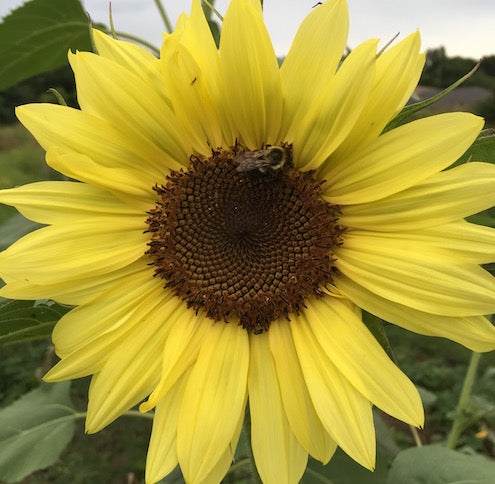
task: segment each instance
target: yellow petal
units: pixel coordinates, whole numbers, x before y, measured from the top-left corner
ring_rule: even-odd
[[[220,45],[220,67],[223,77],[228,114],[234,126],[236,136],[243,145],[250,149],[260,149],[264,143],[275,144],[281,140],[277,139],[281,124],[282,108],[282,98],[280,76],[277,59],[262,17],[261,9],[244,0],[233,0],[227,10],[223,24]]]
[[[126,169],[138,175],[143,172],[157,180],[166,176],[170,169],[178,170],[185,165],[174,159],[150,140],[146,135],[128,131],[98,116],[77,109],[51,104],[28,104],[16,108],[16,115],[24,126],[29,130],[44,149],[48,150],[55,145],[61,150],[73,151],[87,156],[97,163],[109,168],[115,168]]]
[[[98,333],[92,334],[78,345],[74,345],[71,351],[59,351],[56,346],[57,352],[62,358],[44,377],[45,381],[52,382],[78,378],[100,372],[112,353],[114,348],[125,342],[126,335],[137,325],[147,318],[155,306],[157,299],[165,308],[165,314],[171,311],[170,307],[176,300],[167,306],[167,302],[174,296],[164,293],[160,286],[147,291],[143,291],[143,295],[137,299],[135,306],[124,314],[116,314],[113,321],[105,320],[106,327],[99,329]],[[97,326],[94,321],[88,321],[88,325]],[[83,326],[84,321],[79,321],[79,326]],[[79,312],[77,316],[82,316]],[[72,320],[73,324],[75,316]]]
[[[0,289],[0,297],[24,300],[51,299],[63,304],[72,305],[78,305],[86,303],[109,288],[114,286],[115,282],[124,278],[129,274],[133,274],[142,270],[142,267],[147,266],[148,260],[143,258],[125,267],[98,276],[73,280],[40,285],[29,283],[22,279],[22,274],[20,279],[8,279],[6,285]]]
[[[142,261],[140,268],[124,275],[107,289],[101,292],[89,302],[78,306],[63,316],[57,323],[53,331],[52,338],[55,345],[57,354],[62,358],[71,353],[90,343],[96,338],[106,333],[115,331],[131,317],[136,307],[140,306],[145,299],[152,293],[157,297],[172,297],[171,290],[163,290],[163,282],[158,278],[153,277],[153,269]]]
[[[140,324],[136,324],[114,347],[101,371],[93,376],[89,391],[89,398],[86,422],[86,431],[91,434],[99,431],[149,394],[159,379],[163,346],[170,329],[167,318],[176,311],[183,312],[184,304],[174,296],[165,303],[160,297],[155,297],[155,301],[148,304],[149,312],[143,311],[140,320]]]
[[[397,44],[380,55],[376,63],[376,72],[372,88],[368,99],[356,123],[346,139],[332,156],[332,164],[344,164],[347,157],[353,152],[378,137],[386,125],[403,107],[409,99],[419,80],[425,60],[425,54],[420,54],[420,37],[419,32],[415,32]]]
[[[411,331],[430,336],[444,337],[463,345],[475,352],[485,352],[495,349],[495,327],[489,320],[482,316],[464,317],[450,317],[434,315],[412,309],[374,294],[345,276],[340,276],[335,282],[338,288],[353,302],[369,312],[381,318]]]
[[[312,456],[325,464],[329,461],[336,449],[336,445],[320,422],[310,398],[297,355],[289,325],[286,321],[275,321],[271,325],[268,333],[269,337],[270,347],[276,367],[278,383],[280,387],[280,393],[284,410],[292,431],[300,443]]]
[[[107,190],[120,200],[133,208],[146,212],[155,205],[155,198],[152,188],[159,181],[143,172],[116,167],[105,167],[96,163],[89,157],[72,152],[64,152],[54,146],[47,152],[46,157],[47,164],[56,170],[70,177]]]
[[[424,413],[419,393],[412,383],[389,358],[383,349],[363,323],[352,310],[336,298],[325,297],[320,299],[314,299],[307,304],[307,319],[313,333],[328,357],[352,385],[377,407],[396,418],[417,427],[424,426]]]
[[[338,248],[335,253],[337,259],[336,266],[343,274],[372,292],[384,298],[420,311],[446,316],[459,317],[489,314],[495,311],[495,279],[486,271],[470,261],[461,259],[454,253],[417,242],[380,238],[369,236],[353,236],[350,232],[345,238],[343,246]]]
[[[244,329],[234,324],[225,324],[221,322],[212,325],[205,337],[197,359],[186,387],[181,405],[178,424],[177,450],[180,464],[186,482],[197,482],[206,477],[223,455],[233,438],[241,415],[244,411],[244,406],[247,387],[247,376],[249,357],[248,335]]]
[[[334,164],[330,170],[323,168],[321,176],[329,181],[322,194],[332,203],[345,205],[363,203],[379,200],[408,188],[448,167],[463,154],[476,138],[483,125],[483,119],[467,113],[448,113],[422,119],[406,124],[383,135],[360,151],[354,152],[339,164]]]
[[[341,223],[345,226],[370,230],[392,232],[404,230],[416,230],[456,221],[490,207],[495,204],[495,166],[485,163],[472,162],[437,174],[412,187],[383,199],[373,202],[342,207]]]
[[[176,447],[177,443],[177,424],[180,407],[186,385],[190,372],[187,372],[180,378],[165,397],[157,404],[153,420],[153,425],[147,454],[145,475],[146,483],[154,483],[159,481],[173,470],[178,464],[178,460]]]
[[[376,448],[373,419],[370,402],[352,386],[340,371],[335,366],[325,353],[312,330],[306,318],[302,315],[291,320],[291,328],[295,344],[306,383],[318,416],[328,432],[339,446],[352,458],[368,469],[374,469]]]
[[[123,67],[137,75],[151,86],[164,98],[165,102],[170,102],[164,92],[163,79],[161,79],[158,59],[146,49],[134,43],[122,40],[118,40],[94,28],[92,30],[94,40],[98,55],[105,57],[118,63]]]
[[[347,3],[343,0],[330,0],[314,8],[301,24],[297,32],[289,52],[284,60],[280,71],[284,101],[284,115],[281,139],[285,139],[285,134],[292,124],[297,123],[304,115],[308,106],[312,104],[314,99],[327,83],[333,78],[343,54],[346,44],[349,23]]]
[[[175,114],[184,131],[186,129],[196,151],[205,155],[211,154],[211,149],[224,145],[221,126],[215,109],[217,101],[209,90],[210,86],[207,80],[208,73],[203,72],[189,51],[181,44],[170,38],[163,44],[169,48],[162,48],[162,61],[164,81],[173,104]]]
[[[218,462],[204,479],[199,481],[199,484],[205,484],[220,483],[232,464],[235,462],[234,456],[241,432],[244,419],[244,413],[241,413],[232,441]],[[243,409],[246,405],[246,401],[243,406]]]
[[[142,136],[150,140],[171,157],[180,163],[186,163],[191,153],[192,144],[183,133],[179,132],[174,114],[169,106],[158,93],[136,75],[110,59],[85,52],[79,52],[75,54],[69,54],[69,60],[75,76],[76,81],[79,105],[83,111],[103,118],[131,136]]]
[[[176,32],[170,36],[166,36],[162,49],[161,62],[162,71],[170,87],[175,89],[177,96],[174,100],[174,110],[183,121],[184,129],[192,122],[191,128],[197,131],[196,135],[204,132],[211,147],[215,148],[221,146],[233,146],[235,142],[225,109],[218,51],[199,0],[193,0],[190,17],[182,16],[180,32]],[[183,80],[182,86],[175,82],[170,67],[175,67]],[[170,45],[177,56],[176,64],[171,66],[169,61],[171,54],[167,52]],[[179,58],[182,54],[186,58]]]
[[[372,232],[373,237],[380,238],[419,242],[430,245],[437,248],[447,249],[451,252],[457,253],[461,259],[468,259],[478,264],[483,264],[495,261],[495,229],[489,227],[473,224],[462,220],[442,225],[427,228],[416,231],[390,232]],[[362,230],[352,230],[352,236],[366,236],[372,234],[368,231]]]
[[[0,277],[7,279],[23,279],[38,285],[55,283],[97,276],[125,267],[141,257],[147,249],[147,234],[143,234],[144,228],[142,218],[124,217],[101,217],[61,226],[48,226],[26,235],[0,254]]]
[[[16,207],[18,211],[28,219],[44,224],[52,224],[70,221],[90,219],[100,215],[119,217],[142,215],[143,214],[125,205],[108,192],[96,187],[81,183],[57,181],[48,181],[29,184],[12,189],[0,190],[0,202]]]
[[[373,80],[375,69],[377,40],[373,39],[363,43],[351,52],[340,67],[335,77],[322,88],[319,94],[308,108],[305,116],[299,122],[292,124],[292,129],[287,136],[287,140],[293,142],[294,164],[306,170],[319,168],[323,162],[336,149],[349,133],[357,119],[368,97]]]
[[[283,407],[274,360],[271,353],[268,333],[258,335],[252,335],[250,339],[251,353],[251,358],[249,374],[249,400],[251,419],[251,440],[256,466],[263,482],[267,484],[281,484],[298,483],[304,472],[307,461],[307,453],[299,443],[292,432]]]
[[[151,410],[162,399],[181,376],[186,371],[191,367],[196,360],[200,350],[205,335],[210,329],[213,324],[211,320],[201,315],[197,315],[195,311],[191,309],[180,314],[178,318],[168,321],[171,325],[171,329],[163,348],[162,370],[160,380],[146,402],[143,402],[140,406],[140,411],[145,412]]]

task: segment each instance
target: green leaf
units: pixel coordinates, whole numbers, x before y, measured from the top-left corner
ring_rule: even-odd
[[[491,163],[495,163],[495,135],[489,135],[487,136],[481,136],[477,138],[471,146],[464,154],[453,166],[456,166],[465,163],[469,161],[478,161]]]
[[[397,362],[395,357],[391,346],[385,331],[384,325],[384,321],[376,316],[363,310],[363,317],[362,315],[363,322],[367,327],[385,351],[392,361]]]
[[[4,18],[0,26],[0,91],[24,79],[39,73],[51,70],[67,63],[67,50],[91,50],[88,19],[79,0],[31,0]]]
[[[219,24],[214,20],[210,18],[209,20],[208,18],[208,24],[216,45],[218,49],[219,45],[221,32]]]
[[[422,101],[405,107],[384,129],[383,133],[395,128],[407,122],[412,115],[435,103],[444,97],[472,76],[476,72],[480,65],[479,62],[473,69],[464,76],[455,82],[447,88],[431,98]]]
[[[70,382],[53,384],[43,384],[38,388],[26,394],[9,406],[0,411],[0,480],[8,482],[15,482],[30,474],[34,471],[48,467],[55,462],[72,438],[74,430],[75,411],[72,407],[69,394],[70,388]]]
[[[41,225],[26,219],[21,214],[16,214],[0,225],[0,250],[3,250],[9,246],[21,237],[34,230],[43,226]]]
[[[374,473],[368,470],[358,464],[339,448],[328,464],[324,466],[320,463],[310,458],[308,462],[308,466],[300,483],[305,484],[383,484],[386,480],[390,464],[400,451],[399,447],[395,442],[390,428],[386,425],[377,411],[374,411],[374,419],[377,443],[377,454],[376,467]]]
[[[398,454],[392,465],[387,481],[388,484],[450,484],[464,482],[486,484],[495,482],[495,463],[479,455],[469,455],[454,451],[438,445],[431,445],[404,450]]]
[[[32,340],[49,338],[56,322],[67,312],[71,309],[69,306],[60,305],[54,302],[45,300],[33,301],[7,300],[0,297],[0,346]]]
[[[388,468],[386,461],[379,455],[377,455],[377,465],[374,472],[368,470],[358,464],[338,448],[335,454],[326,466],[311,458],[309,459],[307,468],[300,484],[383,484],[387,478]]]

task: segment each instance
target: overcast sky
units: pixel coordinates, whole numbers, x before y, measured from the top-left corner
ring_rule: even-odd
[[[444,45],[449,56],[457,55],[476,58],[486,55],[495,55],[495,0],[348,0],[350,11],[350,31],[348,45],[353,48],[359,43],[371,37],[380,37],[384,43],[398,32],[403,37],[419,28],[424,49]],[[158,46],[161,42],[161,33],[163,25],[153,0],[112,0],[112,7],[115,29],[138,35]],[[265,0],[265,19],[278,56],[286,54],[299,24],[317,0]],[[86,9],[95,21],[108,24],[108,0],[83,0]],[[191,0],[161,0],[174,24],[181,11],[190,11]],[[0,0],[0,18],[11,9],[21,4],[22,0]],[[228,4],[228,0],[217,0],[215,5],[223,15]]]

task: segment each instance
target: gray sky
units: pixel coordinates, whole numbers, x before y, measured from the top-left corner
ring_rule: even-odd
[[[444,45],[449,56],[459,55],[468,57],[479,58],[485,55],[495,55],[495,0],[348,0],[350,12],[350,32],[348,46],[353,47],[372,36],[382,38],[382,45],[399,31],[403,37],[419,28],[422,36],[423,49]],[[153,0],[112,0],[113,19],[116,29],[138,35],[158,46],[161,42],[163,25]],[[265,0],[265,20],[278,56],[286,54],[299,24],[318,0]],[[83,0],[86,9],[95,21],[108,23],[108,0]],[[174,24],[181,11],[190,11],[191,0],[161,0]],[[22,0],[0,0],[0,17],[4,16],[9,10],[21,4]],[[223,15],[228,4],[228,0],[216,0],[216,7]]]

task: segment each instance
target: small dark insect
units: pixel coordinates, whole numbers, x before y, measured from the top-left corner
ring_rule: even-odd
[[[280,169],[292,162],[292,146],[283,147],[267,145],[264,149],[239,153],[235,159],[235,163],[238,165],[235,171],[242,172],[247,172],[257,170],[262,173],[266,173],[268,169],[275,171]]]
[[[190,84],[191,86],[196,82],[197,78],[198,77],[194,77],[194,78],[191,82]]]

